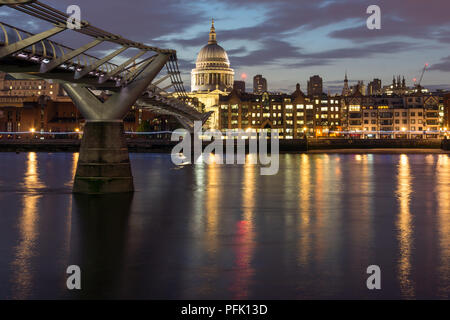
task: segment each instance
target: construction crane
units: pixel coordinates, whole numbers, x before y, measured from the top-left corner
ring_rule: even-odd
[[[430,64],[426,63],[423,69],[419,80],[417,84],[416,85],[417,89],[418,88],[421,86],[421,82],[423,78],[425,72],[429,66],[429,65]],[[415,83],[417,79],[415,78],[413,80]]]

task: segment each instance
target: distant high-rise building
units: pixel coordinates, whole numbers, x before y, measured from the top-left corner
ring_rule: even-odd
[[[233,89],[234,89],[241,92],[245,92],[246,88],[246,86],[245,81],[243,81],[235,80],[233,85]]]
[[[382,83],[380,79],[373,79],[368,85],[367,95],[378,95],[382,93]]]
[[[362,95],[366,95],[366,86],[362,80],[358,80],[358,83],[350,88],[353,95],[354,94],[358,92]]]
[[[323,93],[323,80],[320,76],[316,75],[313,76],[309,78],[311,79],[308,82],[307,90],[308,96],[321,96]]]
[[[267,91],[267,80],[261,75],[256,75],[253,79],[253,92],[257,94],[259,94]]]
[[[350,88],[348,84],[347,71],[345,74],[344,85],[342,93],[342,96],[347,96],[351,94],[351,92]]]

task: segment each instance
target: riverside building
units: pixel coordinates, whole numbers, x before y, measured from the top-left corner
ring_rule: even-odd
[[[336,136],[342,131],[341,114],[341,103],[339,97],[327,97],[322,96],[321,99],[308,97],[300,90],[300,85],[297,83],[296,90],[291,94],[273,94],[266,92],[259,94],[246,93],[234,90],[228,95],[224,96],[220,96],[219,105],[219,128],[222,132],[242,130],[254,130],[258,132],[263,129],[271,130],[278,129],[280,139],[298,139],[306,136],[310,137],[323,136]]]
[[[395,95],[362,96],[359,91],[342,99],[343,120],[344,128],[346,135],[351,137],[368,138],[437,138],[442,137],[447,129],[444,123],[444,95],[425,93],[419,91],[413,94]]]

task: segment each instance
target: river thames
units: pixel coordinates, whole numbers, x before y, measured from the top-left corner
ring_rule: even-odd
[[[259,168],[253,165],[204,165],[175,167],[167,154],[130,154],[136,190],[133,195],[94,196],[73,196],[71,190],[78,153],[0,153],[0,299],[112,298],[163,299],[232,299],[389,298],[450,298],[450,155],[437,153],[375,154],[369,153],[360,154],[346,153],[280,154],[280,169],[276,176],[261,176]],[[82,290],[69,291],[66,287],[66,268],[70,265],[79,265],[82,273]],[[368,290],[366,285],[368,265],[378,265],[381,269],[381,290]]]

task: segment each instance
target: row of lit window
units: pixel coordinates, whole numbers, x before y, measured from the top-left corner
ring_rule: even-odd
[[[298,109],[306,109],[310,110],[314,109],[314,106],[310,104],[307,105],[299,104],[295,106]],[[338,106],[334,106],[332,107],[321,107],[321,111],[329,111],[327,110],[334,111],[339,111],[339,107]],[[272,110],[282,110],[282,105],[272,105]],[[239,105],[235,104],[231,105],[231,109],[235,110],[239,109]],[[285,108],[287,110],[292,110],[294,109],[293,105],[286,105]],[[223,110],[227,110],[228,109],[228,105],[221,105],[221,109]],[[253,106],[253,109],[260,109],[262,105],[256,105],[258,106]],[[242,105],[242,109],[248,109],[248,106],[244,105],[243,107]]]

